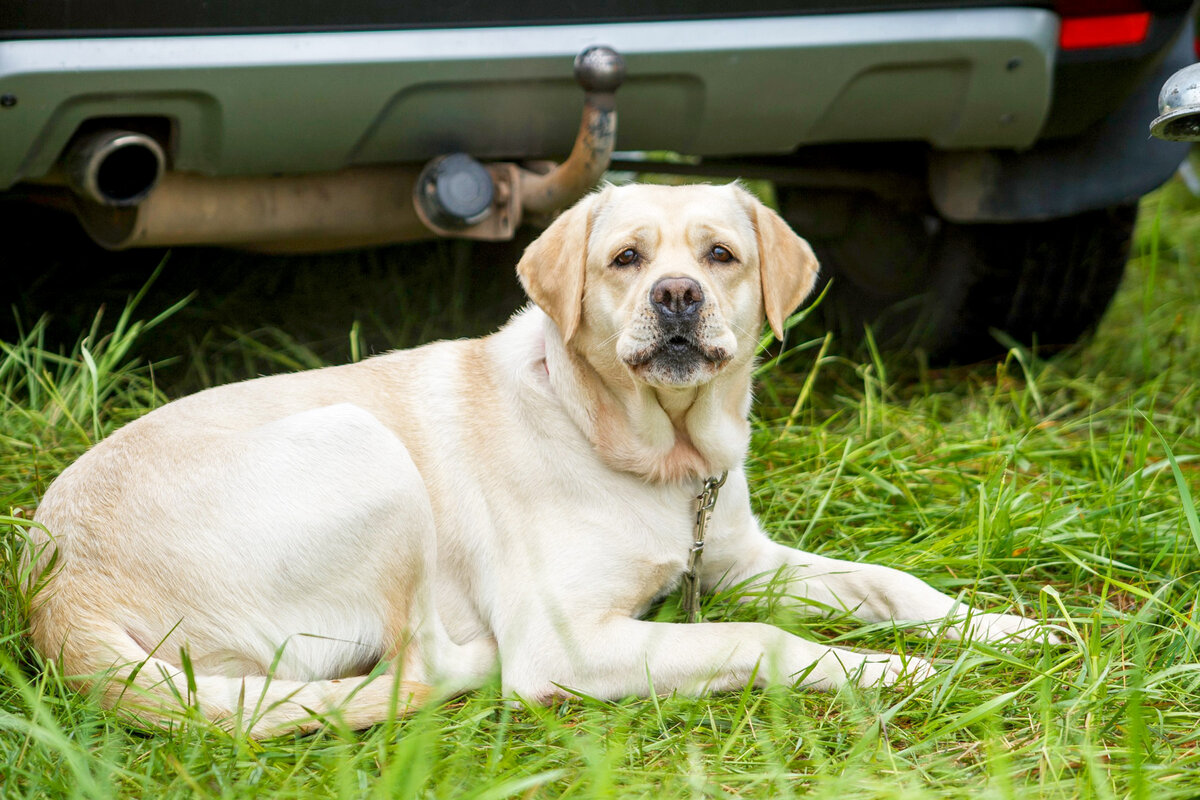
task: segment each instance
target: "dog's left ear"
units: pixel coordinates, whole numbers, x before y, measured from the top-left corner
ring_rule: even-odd
[[[581,316],[589,230],[590,213],[598,195],[592,194],[561,214],[525,251],[517,266],[517,272],[521,283],[528,296],[557,324],[564,343],[569,341],[578,328]]]
[[[747,207],[756,231],[764,309],[767,320],[776,338],[782,340],[783,328],[788,316],[809,294],[815,283],[819,267],[817,260],[809,244],[794,232],[780,216],[747,192],[738,187],[744,203]]]

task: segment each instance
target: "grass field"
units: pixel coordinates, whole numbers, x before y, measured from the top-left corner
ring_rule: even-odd
[[[988,610],[1018,609],[1054,622],[1067,644],[1012,650],[929,641],[894,630],[712,602],[712,619],[767,619],[805,636],[883,650],[903,649],[937,662],[939,674],[918,687],[828,695],[802,691],[748,691],[704,698],[664,697],[612,703],[578,700],[545,709],[504,704],[496,684],[404,720],[356,733],[333,728],[312,736],[254,743],[194,724],[167,734],[134,731],[71,690],[31,652],[23,637],[27,600],[19,592],[21,528],[50,479],[93,441],[167,399],[140,353],[163,338],[177,316],[146,302],[119,321],[110,310],[82,347],[59,355],[36,324],[0,355],[0,797],[386,797],[390,798],[625,797],[1070,797],[1200,797],[1200,467],[1200,209],[1175,185],[1147,200],[1126,283],[1092,343],[1047,362],[1017,351],[998,369],[926,371],[896,379],[898,366],[878,357],[858,363],[806,343],[763,374],[750,468],[757,508],[775,538],[819,553],[895,565]],[[309,365],[321,357],[283,332],[241,338],[242,347],[182,353],[190,381],[236,373],[274,351],[279,364]],[[351,355],[359,355],[348,311],[344,329]]]

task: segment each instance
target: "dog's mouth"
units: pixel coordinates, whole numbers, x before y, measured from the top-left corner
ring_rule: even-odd
[[[689,372],[695,368],[704,365],[721,366],[730,359],[731,355],[725,348],[707,344],[699,340],[692,334],[676,333],[662,335],[644,347],[630,354],[624,360],[631,367],[661,366],[672,372]]]
[[[663,345],[669,350],[675,352],[680,352],[690,348],[694,348],[695,344],[689,337],[678,335],[669,337]]]
[[[715,309],[683,318],[673,318],[669,315],[653,312],[649,308],[629,321],[617,341],[617,354],[637,380],[654,386],[683,387],[699,385],[715,378],[737,355],[738,341]]]

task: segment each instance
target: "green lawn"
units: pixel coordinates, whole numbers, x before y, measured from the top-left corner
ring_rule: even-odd
[[[1200,490],[1200,209],[1175,184],[1147,201],[1127,281],[1093,342],[1047,362],[1016,351],[1000,369],[927,371],[897,379],[899,365],[878,357],[857,363],[804,344],[763,375],[750,469],[758,510],[776,538],[823,554],[874,561],[908,570],[986,610],[1018,609],[1059,625],[1067,645],[1010,651],[934,641],[845,620],[813,621],[771,608],[740,608],[716,598],[707,611],[715,619],[766,618],[805,636],[886,650],[902,649],[935,661],[940,673],[920,686],[880,691],[748,691],[705,698],[660,697],[611,704],[579,700],[544,709],[506,705],[495,686],[365,733],[330,729],[316,735],[254,743],[196,724],[167,734],[132,731],[89,699],[70,692],[31,652],[23,637],[26,602],[18,592],[20,529],[52,477],[97,438],[167,399],[139,355],[139,343],[157,339],[171,318],[148,335],[139,322],[165,310],[144,305],[118,323],[110,312],[82,349],[60,356],[45,350],[38,325],[0,354],[0,797],[537,797],[973,797],[1200,797],[1200,531],[1195,502]]]

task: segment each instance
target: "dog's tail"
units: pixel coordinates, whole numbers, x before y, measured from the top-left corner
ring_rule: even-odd
[[[323,726],[332,717],[352,729],[366,728],[391,716],[409,714],[428,700],[434,690],[426,684],[401,680],[390,674],[304,682],[257,675],[238,677],[199,674],[156,657],[113,621],[75,620],[66,636],[55,637],[61,645],[54,660],[68,681],[87,690],[97,686],[103,704],[140,723],[164,728],[179,723],[194,709],[222,728],[261,739],[292,732],[308,732]],[[39,650],[46,654],[54,653],[43,636],[35,620],[33,635]]]

